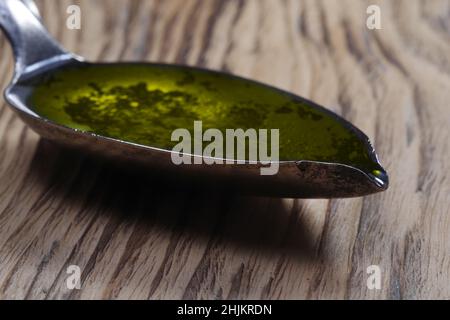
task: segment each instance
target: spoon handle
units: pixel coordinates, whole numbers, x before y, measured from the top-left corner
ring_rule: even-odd
[[[40,13],[38,8],[33,0],[21,0],[34,15],[39,19],[41,19]]]
[[[10,42],[12,47],[15,58],[15,68],[14,81],[36,70],[45,64],[74,58],[74,56],[63,49],[50,35],[40,21],[39,13],[36,6],[32,0],[0,0],[0,25]]]

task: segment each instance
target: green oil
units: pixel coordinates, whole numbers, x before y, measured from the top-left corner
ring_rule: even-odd
[[[289,94],[255,82],[218,73],[179,66],[123,63],[125,64],[92,64],[74,67],[66,67],[33,79],[29,83],[34,87],[28,103],[36,113],[61,125],[143,145],[167,149],[171,149],[178,143],[171,141],[171,133],[178,128],[193,130],[193,122],[200,119],[203,123],[203,129],[216,128],[225,133],[225,129],[279,129],[279,150],[280,160],[310,160],[345,164],[357,167],[369,172],[376,172],[382,168],[369,155],[369,150],[363,141],[350,129],[325,111]]]

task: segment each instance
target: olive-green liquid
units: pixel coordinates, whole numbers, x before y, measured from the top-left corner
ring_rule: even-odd
[[[222,131],[225,137],[225,129],[279,129],[279,150],[280,160],[308,160],[339,163],[354,166],[373,173],[380,169],[379,165],[370,158],[366,145],[354,132],[323,110],[314,107],[304,101],[284,92],[250,81],[213,72],[176,66],[139,64],[96,64],[79,67],[66,67],[31,80],[35,89],[27,102],[36,113],[59,124],[130,142],[171,150],[178,142],[171,141],[171,133],[178,128],[185,128],[193,132],[193,122],[200,119],[203,123],[203,129],[216,128]]]

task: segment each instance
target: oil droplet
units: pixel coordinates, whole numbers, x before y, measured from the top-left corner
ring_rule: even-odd
[[[379,170],[374,170],[372,171],[373,175],[378,176],[378,177],[382,175],[382,172]]]

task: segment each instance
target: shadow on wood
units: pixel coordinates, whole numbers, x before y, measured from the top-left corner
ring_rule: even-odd
[[[52,197],[63,197],[64,205],[76,206],[82,212],[87,207],[96,205],[96,214],[109,216],[108,228],[110,237],[120,226],[134,228],[127,244],[127,249],[122,260],[127,261],[125,255],[130,254],[146,241],[148,235],[156,230],[169,232],[175,246],[181,235],[186,233],[193,237],[201,237],[202,241],[207,241],[210,247],[219,244],[234,245],[239,248],[252,250],[258,249],[265,254],[284,254],[301,259],[315,259],[315,250],[316,244],[312,243],[308,228],[302,220],[303,215],[314,214],[306,209],[301,200],[294,200],[293,206],[287,206],[284,199],[261,197],[257,188],[253,190],[234,184],[217,185],[212,181],[195,181],[178,177],[166,177],[154,172],[145,171],[141,168],[132,168],[74,150],[70,150],[41,139],[29,172],[30,178],[40,181],[48,192],[52,192]],[[108,241],[108,234],[103,241]]]

